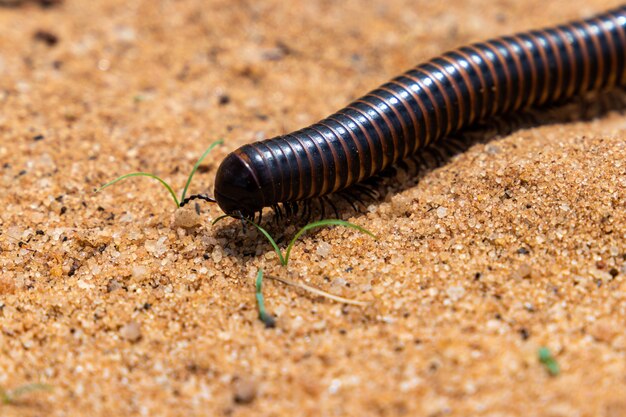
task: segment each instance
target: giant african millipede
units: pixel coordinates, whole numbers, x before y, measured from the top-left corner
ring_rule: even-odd
[[[253,218],[265,207],[284,207],[289,211],[297,211],[298,204],[335,193],[373,177],[391,165],[421,151],[424,147],[485,119],[533,107],[556,103],[587,93],[626,85],[626,4],[616,9],[591,18],[554,27],[520,33],[462,47],[437,57],[406,72],[326,118],[306,128],[270,139],[242,146],[227,156],[218,169],[215,184],[215,200],[203,195],[190,196],[181,205],[196,197],[216,202],[226,214],[241,218]]]

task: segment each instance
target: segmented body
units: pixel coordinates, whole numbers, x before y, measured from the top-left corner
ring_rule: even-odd
[[[320,197],[347,188],[379,173],[392,164],[420,151],[424,147],[480,120],[534,106],[556,103],[580,94],[626,85],[626,5],[592,18],[541,30],[536,30],[465,46],[439,56],[406,72],[319,122],[298,131],[241,147],[227,157],[218,170],[214,192],[220,207],[228,214],[247,217],[268,206]]]

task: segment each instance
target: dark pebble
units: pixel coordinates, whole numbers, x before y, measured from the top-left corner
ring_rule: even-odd
[[[68,273],[68,276],[73,276],[77,270],[80,266],[80,265],[77,261],[73,261],[73,262]]]
[[[59,41],[59,40],[58,36],[51,32],[44,30],[37,30],[33,36],[33,39],[36,41],[41,42],[48,46],[48,47],[52,47],[56,45]]]
[[[218,100],[218,104],[222,106],[229,104],[231,101],[230,96],[226,94],[223,94],[219,96]]]
[[[522,339],[523,340],[527,340],[530,336],[529,331],[525,328],[521,328],[519,331],[520,335]]]
[[[117,280],[113,278],[113,279],[110,280],[107,285],[107,292],[112,292],[118,289],[122,288],[122,287],[121,283]]]

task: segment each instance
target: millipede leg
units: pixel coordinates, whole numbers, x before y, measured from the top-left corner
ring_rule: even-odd
[[[291,212],[293,217],[295,217],[298,215],[300,207],[298,203],[299,202],[292,202],[291,205]]]
[[[360,196],[356,195],[357,192],[358,194],[358,190],[353,187],[349,191],[344,194],[355,202],[363,206],[363,208],[367,208],[367,207],[363,201],[361,200]],[[358,208],[354,210],[358,211]]]
[[[325,201],[330,205],[334,212],[337,219],[340,219],[341,216],[340,216],[336,206],[329,197],[324,197]]]
[[[396,167],[405,171],[409,171],[409,167],[406,160],[400,160],[396,165]]]
[[[358,208],[357,207],[354,203],[354,201],[351,196],[347,193],[346,192],[342,192],[337,194],[339,198],[341,198],[347,202],[352,208],[355,212],[358,212]]]
[[[284,205],[286,213],[288,219],[292,218],[293,214],[293,207],[291,203],[292,202],[285,202]]]
[[[355,190],[356,189],[364,194],[373,200],[376,200],[378,196],[377,197],[377,193],[365,185],[358,184],[355,186]]]
[[[302,220],[306,213],[307,203],[306,201],[303,201],[299,202],[301,210],[300,212],[300,216],[299,216],[297,221],[299,222]]]
[[[325,217],[325,206],[324,201],[322,198],[318,198],[318,201],[320,205],[320,220],[324,219]]]
[[[446,156],[442,153],[441,148],[436,146],[437,147],[433,147],[430,151],[431,151],[434,158],[436,165],[434,166],[440,166],[445,162],[446,158]]]
[[[310,200],[307,200],[306,203],[306,207],[305,205],[306,211],[305,209],[306,214],[305,223],[308,223],[310,219],[312,213],[312,209]]]
[[[279,205],[277,204],[275,205],[273,205],[272,208],[274,212],[274,224],[276,224],[277,226],[278,222],[282,219],[282,212]]]
[[[247,231],[246,219],[244,215],[240,212],[242,211],[237,211],[233,213],[235,218],[237,218],[240,220],[242,227],[242,232],[245,234]]]

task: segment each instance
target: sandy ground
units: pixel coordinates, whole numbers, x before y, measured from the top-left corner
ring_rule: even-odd
[[[47,383],[53,391],[32,393],[11,405],[0,405],[1,416],[227,415],[296,416],[626,416],[626,117],[614,111],[589,121],[569,121],[523,129],[487,143],[478,144],[416,181],[409,179],[350,220],[376,233],[378,241],[348,229],[326,229],[297,243],[288,269],[282,268],[267,241],[250,229],[244,236],[236,221],[210,225],[220,209],[202,204],[202,224],[189,230],[176,227],[174,205],[160,185],[146,178],[130,180],[95,195],[92,190],[110,179],[132,171],[150,171],[162,176],[180,190],[195,159],[212,141],[222,137],[226,144],[212,153],[193,182],[192,193],[210,189],[218,162],[231,150],[247,142],[289,131],[313,122],[416,63],[463,43],[585,16],[618,5],[619,1],[340,1],[69,0],[44,8],[35,1],[0,9],[0,371],[0,386],[10,390],[27,383]],[[340,305],[268,280],[263,286],[268,310],[276,316],[277,328],[267,330],[257,318],[253,277],[261,266],[266,273],[303,281],[339,295],[372,302],[368,308]],[[562,368],[559,376],[551,377],[536,357],[541,346],[548,346]]]

